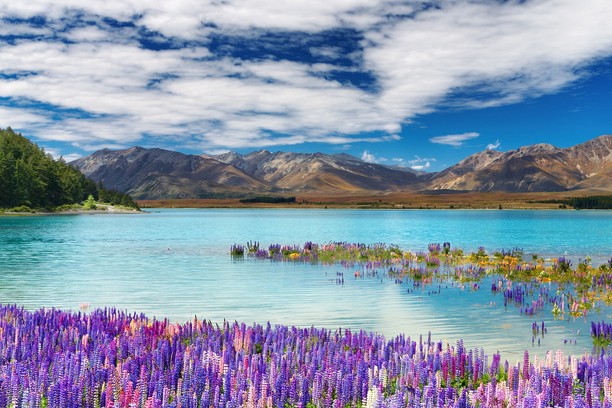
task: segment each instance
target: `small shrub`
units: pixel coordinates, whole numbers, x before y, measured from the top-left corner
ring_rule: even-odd
[[[97,207],[95,203],[95,199],[94,199],[93,195],[90,194],[85,202],[84,201],[83,208],[85,210],[95,210]]]
[[[20,206],[14,207],[10,209],[9,208],[9,212],[28,213],[34,213],[35,211],[35,210],[26,205],[22,205]]]

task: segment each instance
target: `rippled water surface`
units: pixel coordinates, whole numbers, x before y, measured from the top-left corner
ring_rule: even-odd
[[[28,308],[53,307],[78,310],[81,304],[89,304],[90,308],[112,306],[181,322],[197,317],[219,323],[223,320],[308,326],[340,327],[378,331],[389,337],[402,333],[413,337],[431,332],[434,339],[453,341],[462,337],[469,347],[479,346],[520,358],[524,349],[541,354],[547,349],[560,349],[575,355],[591,348],[588,327],[591,320],[610,319],[609,308],[577,320],[554,321],[548,310],[537,316],[522,316],[514,306],[503,307],[503,297],[490,293],[490,282],[483,282],[479,291],[447,285],[419,288],[396,284],[386,277],[355,279],[352,270],[341,267],[250,260],[234,261],[228,254],[230,244],[256,240],[266,247],[271,243],[292,244],[338,241],[398,244],[403,250],[426,251],[428,243],[448,241],[468,252],[483,246],[489,251],[519,247],[529,254],[551,257],[566,255],[575,261],[590,255],[595,264],[606,262],[612,255],[612,211],[520,211],[410,210],[402,211],[266,209],[211,209],[207,210],[161,210],[139,215],[105,215],[0,217],[0,303],[18,303]],[[531,324],[544,320],[549,330],[540,347],[532,343]],[[344,285],[335,284],[336,273],[344,273]]]

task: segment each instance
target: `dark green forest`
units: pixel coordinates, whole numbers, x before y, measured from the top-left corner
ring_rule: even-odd
[[[575,197],[569,198],[565,200],[566,204],[570,205],[577,209],[612,209],[612,196],[586,196],[584,197]]]
[[[101,184],[97,184],[69,165],[63,159],[54,160],[51,155],[22,135],[14,132],[10,127],[6,129],[0,129],[0,208],[11,209],[15,208],[52,210],[65,205],[81,203],[91,195],[95,200],[114,205],[121,205],[132,208],[138,208],[137,204],[126,194],[116,191],[104,189]]]
[[[289,203],[296,203],[296,197],[292,197],[270,196],[258,196],[256,197],[241,199],[239,203],[268,203],[272,204]]]
[[[568,197],[561,199],[555,199],[531,201],[535,203],[548,203],[559,204],[560,208],[565,208],[569,206],[579,210],[582,209],[612,209],[612,198],[611,194],[606,196],[594,196],[572,197]]]

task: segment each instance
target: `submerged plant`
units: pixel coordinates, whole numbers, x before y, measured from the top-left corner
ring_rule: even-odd
[[[233,244],[230,249],[230,254],[233,256],[243,256],[245,251],[243,246],[239,244]]]
[[[477,290],[484,278],[491,276],[499,282],[492,292],[504,292],[504,305],[514,303],[522,314],[530,316],[541,312],[546,304],[550,304],[554,318],[563,319],[568,315],[572,317],[586,316],[591,310],[597,310],[603,304],[612,306],[612,260],[595,267],[591,265],[591,259],[587,257],[578,262],[578,266],[574,269],[570,260],[563,256],[549,260],[535,256],[530,261],[523,261],[523,248],[495,251],[490,258],[483,246],[466,257],[462,249],[451,246],[449,242],[429,244],[427,252],[414,252],[404,251],[397,245],[336,242],[318,244],[308,241],[302,246],[274,244],[269,245],[267,250],[261,249],[257,241],[249,241],[246,245],[250,257],[280,261],[339,264],[346,268],[352,268],[355,277],[376,277],[385,276],[403,283],[404,279],[415,281],[414,285],[428,284],[445,282],[458,283],[460,287],[469,282],[473,290]],[[561,296],[548,297],[548,293],[540,293],[545,285],[553,284]],[[513,292],[512,282],[522,285],[525,293]],[[234,244],[231,249],[232,255],[235,249],[240,252],[241,246]],[[505,290],[500,282],[506,282]]]
[[[248,253],[252,254],[255,253],[259,250],[259,242],[255,241],[248,241],[246,245],[247,245]]]

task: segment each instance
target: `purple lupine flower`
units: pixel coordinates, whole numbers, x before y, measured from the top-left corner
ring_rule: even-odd
[[[370,401],[384,407],[411,405],[468,406],[476,401],[483,407],[496,405],[521,406],[532,403],[561,406],[578,401],[594,406],[607,404],[601,397],[612,360],[607,354],[582,357],[580,361],[570,358],[568,365],[539,367],[530,363],[528,353],[523,361],[522,370],[505,362],[501,370],[501,356],[494,353],[490,368],[484,351],[466,350],[462,342],[445,348],[431,339],[412,341],[410,337],[399,336],[389,341],[378,335],[344,330],[305,329],[224,323],[220,326],[196,320],[182,325],[148,319],[144,316],[107,309],[84,315],[53,310],[28,312],[14,306],[0,308],[0,356],[15,356],[14,361],[0,359],[0,406],[15,404],[55,407],[64,406],[136,406],[150,408],[199,405],[205,407],[257,405],[324,405],[355,406]],[[494,378],[500,372],[508,375],[507,382],[497,384]]]

